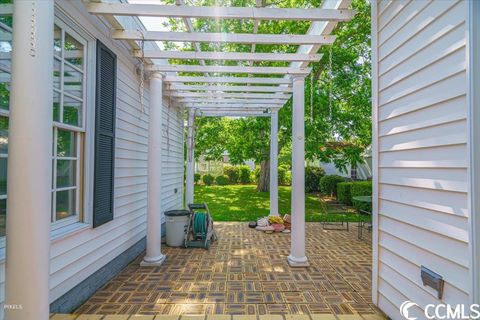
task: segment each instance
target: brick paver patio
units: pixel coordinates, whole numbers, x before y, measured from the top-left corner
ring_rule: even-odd
[[[248,228],[247,223],[216,223],[215,227],[220,239],[208,250],[163,247],[167,257],[165,264],[159,268],[140,267],[141,255],[120,274],[101,289],[76,311],[77,314],[147,314],[151,315],[224,314],[262,315],[267,314],[319,314],[381,316],[380,312],[371,304],[371,245],[369,240],[358,241],[356,224],[350,224],[350,231],[324,230],[320,223],[307,223],[307,253],[311,266],[307,268],[291,268],[287,262],[290,246],[290,233],[267,234]],[[365,232],[365,238],[371,236]]]

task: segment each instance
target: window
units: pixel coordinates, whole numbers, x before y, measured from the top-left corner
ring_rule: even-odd
[[[89,77],[93,76],[92,65],[86,66],[87,51],[93,48],[93,39],[82,33],[78,27],[73,29],[58,17],[56,12],[54,31],[54,37],[53,50],[54,54],[53,115],[52,177],[52,204],[51,219],[53,229],[83,220],[85,199],[83,193],[84,177],[86,171],[84,167],[86,130],[86,99],[87,95],[86,84],[87,66]],[[7,207],[7,172],[10,83],[12,44],[12,16],[0,16],[0,247],[4,247]]]
[[[57,19],[54,26],[54,41],[53,45],[54,57],[53,128],[52,168],[53,173],[52,186],[52,210],[51,219],[54,228],[81,221],[83,213],[83,167],[85,132],[85,115],[86,69],[85,64],[87,41],[61,21]]]

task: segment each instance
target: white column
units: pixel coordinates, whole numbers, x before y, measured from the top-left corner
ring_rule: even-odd
[[[162,87],[163,83],[161,74],[155,72],[150,79],[150,101],[148,151],[148,168],[147,172],[148,176],[147,207],[147,226],[146,255],[141,263],[142,266],[158,266],[162,264],[166,257],[161,252],[161,201],[162,195],[161,191],[162,169],[162,124],[163,102],[162,104],[163,92]]]
[[[304,76],[293,76],[293,83],[292,135],[292,194],[291,205],[292,221],[291,244],[291,252],[288,259],[289,264],[293,267],[301,267],[308,266],[308,260],[306,256],[305,245],[305,154],[304,101]]]
[[[271,131],[270,154],[270,216],[279,216],[278,207],[278,110],[274,109],[271,113]]]
[[[53,67],[53,40],[54,4],[53,0],[37,0],[35,1],[14,1],[13,32],[12,76],[10,102],[8,178],[8,194],[7,203],[8,213],[6,231],[6,273],[5,304],[6,318],[10,320],[49,319],[49,279],[52,167]]]
[[[185,199],[186,205],[190,204],[194,202],[194,175],[195,171],[194,150],[194,137],[195,133],[194,130],[195,110],[190,108],[188,112],[187,127],[187,153],[186,176],[186,192]]]

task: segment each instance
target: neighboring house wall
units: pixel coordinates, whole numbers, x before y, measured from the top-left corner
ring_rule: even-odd
[[[139,78],[136,72],[136,61],[130,57],[130,52],[110,39],[109,30],[94,17],[88,14],[80,1],[59,1],[57,3],[69,18],[81,26],[92,36],[100,40],[117,55],[117,93],[115,158],[114,220],[94,229],[90,224],[72,225],[72,230],[64,230],[52,238],[51,253],[50,302],[53,302],[125,251],[143,239],[146,234],[148,121],[148,82],[145,92],[145,113],[141,109],[139,86]],[[183,114],[178,108],[168,106],[164,100],[163,121],[163,148],[162,211],[182,207],[183,197]],[[4,278],[5,260],[0,263],[0,303],[4,302]],[[87,185],[84,193],[91,193],[91,185]],[[87,110],[90,114],[95,109],[92,104]],[[91,134],[87,126],[87,137]],[[86,163],[92,158],[87,156]]]
[[[325,175],[338,175],[344,177],[350,178],[355,174],[353,174],[351,166],[347,165],[346,173],[338,169],[333,162],[319,162],[319,166],[325,170]],[[358,164],[356,170],[357,170],[356,175],[356,179],[360,180],[364,180],[371,179],[372,175],[371,168],[371,157],[364,158],[365,163]]]
[[[400,319],[399,306],[408,299],[423,307],[427,304],[440,302],[431,288],[423,286],[420,276],[420,266],[424,265],[443,276],[445,280],[445,288],[442,302],[453,304],[469,302],[471,281],[469,275],[469,250],[467,154],[467,110],[466,35],[467,1],[378,1],[373,3],[373,48],[374,92],[374,118],[376,128],[373,141],[374,173],[378,198],[378,215],[375,219],[373,299],[382,310],[393,319]],[[421,319],[425,317],[419,308],[411,308],[410,314]]]

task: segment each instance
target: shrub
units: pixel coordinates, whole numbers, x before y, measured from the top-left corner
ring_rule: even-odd
[[[278,167],[278,181],[279,185],[284,185],[284,186],[292,184],[291,183],[291,173],[288,167],[284,165],[282,165]]]
[[[352,200],[351,189],[354,182],[341,182],[337,184],[337,200],[347,205],[352,205]]]
[[[194,183],[197,184],[198,184],[201,179],[201,174],[197,173],[195,173],[194,176]]]
[[[357,196],[371,196],[372,194],[372,181],[357,181],[352,184],[351,193],[352,198]],[[356,210],[360,212],[360,210],[364,210],[370,212],[372,211],[371,203],[356,201],[352,199],[352,203]]]
[[[372,181],[357,181],[352,184],[351,193],[351,197],[358,196],[371,196],[372,194]]]
[[[247,184],[251,182],[251,171],[249,166],[239,166],[239,182],[243,184]]]
[[[363,202],[357,201],[353,199],[352,200],[353,207],[357,210],[357,212],[361,213],[361,210],[369,212],[372,212],[372,204],[367,202]]]
[[[259,178],[260,174],[260,167],[256,167],[252,172],[251,170],[251,182],[256,183],[258,183]]]
[[[202,178],[203,183],[208,186],[212,185],[214,181],[214,177],[210,174],[205,174]]]
[[[337,194],[337,183],[344,182],[345,178],[342,177],[337,175],[329,175],[322,177],[320,180],[320,190],[323,194],[332,196],[336,196]]]
[[[238,183],[239,175],[239,168],[234,166],[225,166],[223,170],[225,175],[229,177],[228,178],[230,184],[234,184]]]
[[[216,184],[220,186],[224,186],[229,184],[229,177],[226,175],[219,175],[221,176],[217,176],[215,179]]]
[[[305,192],[309,193],[313,192],[317,192],[320,191],[320,182],[321,178],[325,175],[325,172],[323,168],[311,166],[307,166],[305,169]]]

